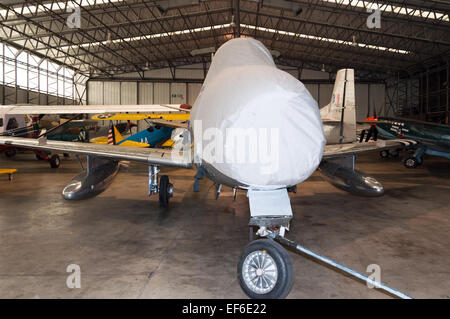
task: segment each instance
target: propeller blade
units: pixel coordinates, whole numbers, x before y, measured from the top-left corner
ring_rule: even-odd
[[[377,141],[378,135],[378,128],[376,126],[372,126],[374,127],[373,134],[373,140],[376,141]]]

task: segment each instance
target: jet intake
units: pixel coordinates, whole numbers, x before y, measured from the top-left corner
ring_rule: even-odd
[[[93,197],[104,191],[110,184],[119,170],[119,162],[96,157],[88,156],[87,159],[87,168],[81,173],[74,177],[65,187],[62,192],[63,198],[69,200],[79,200]]]
[[[353,165],[346,165],[334,160],[323,160],[319,166],[319,170],[324,178],[330,183],[336,187],[355,195],[370,197],[376,197],[384,195],[384,186],[374,178],[361,172],[354,170]]]

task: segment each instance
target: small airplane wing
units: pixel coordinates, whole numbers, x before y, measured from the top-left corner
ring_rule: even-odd
[[[172,150],[149,148],[141,148],[124,146],[120,147],[112,145],[103,145],[99,144],[71,142],[48,140],[42,138],[38,139],[0,136],[0,145],[20,147],[24,148],[45,150],[53,152],[68,153],[72,153],[80,155],[88,155],[115,160],[125,160],[157,165],[171,166],[175,167],[188,168],[192,167],[191,153]]]
[[[114,113],[136,112],[153,113],[188,112],[189,110],[182,108],[180,104],[152,104],[148,105],[22,105],[0,106],[0,113],[3,114],[75,114],[91,114]]]
[[[133,113],[121,113],[115,114],[111,113],[103,114],[98,114],[92,117],[93,120],[101,121],[120,120],[125,121],[129,121],[127,120],[133,121],[149,119],[163,119],[169,121],[187,121],[190,117],[190,113],[179,113],[173,110],[170,111],[173,113],[152,113],[147,114],[143,113],[139,114]]]
[[[399,139],[397,140],[381,140],[369,142],[358,142],[343,144],[338,144],[326,145],[324,150],[323,159],[329,159],[338,157],[342,157],[364,153],[372,151],[380,151],[385,149],[400,148],[406,147],[417,143],[416,141],[404,139]]]
[[[158,125],[174,128],[179,128],[188,129],[188,123],[187,123],[183,121],[173,121],[161,119],[151,119],[150,121],[155,124],[160,124]]]

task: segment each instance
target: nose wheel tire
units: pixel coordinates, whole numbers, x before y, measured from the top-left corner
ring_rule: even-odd
[[[286,297],[291,290],[293,283],[293,272],[292,261],[287,251],[281,245],[270,239],[259,239],[248,244],[240,258],[237,269],[239,282],[241,287],[247,296],[254,299],[281,299]]]
[[[160,206],[164,208],[167,208],[169,203],[169,198],[173,196],[173,185],[169,182],[169,178],[167,175],[163,175],[160,177],[159,188],[159,198]]]

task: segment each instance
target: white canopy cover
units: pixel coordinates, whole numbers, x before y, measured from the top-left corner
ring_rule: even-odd
[[[269,51],[261,42],[251,38],[237,38],[227,42],[219,48],[215,55],[199,96],[194,104],[191,116],[191,124],[193,129],[196,152],[196,160],[207,163],[222,174],[254,189],[271,189],[295,185],[304,181],[316,170],[322,158],[325,142],[321,119],[317,103],[302,83],[291,75],[277,68]]]

